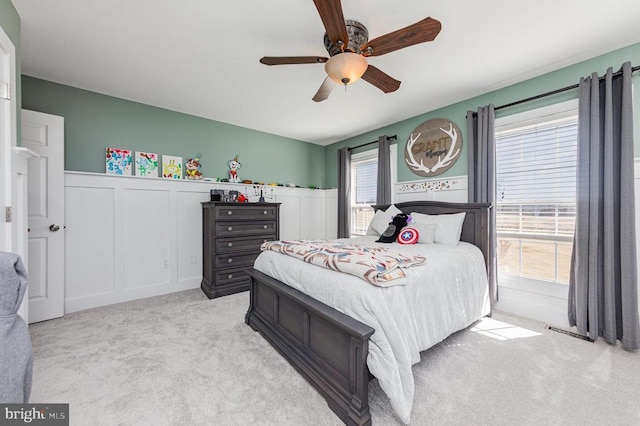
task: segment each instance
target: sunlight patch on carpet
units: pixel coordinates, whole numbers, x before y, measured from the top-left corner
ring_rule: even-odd
[[[509,340],[513,339],[539,336],[542,334],[524,328],[490,318],[482,318],[470,331],[499,340]]]

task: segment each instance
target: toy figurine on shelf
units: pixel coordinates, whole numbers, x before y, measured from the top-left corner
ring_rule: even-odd
[[[203,178],[201,171],[200,173],[201,164],[200,162],[201,156],[200,152],[196,156],[187,159],[185,163],[185,167],[186,179],[193,180],[202,180]]]
[[[238,156],[237,153],[234,159],[228,161],[229,173],[229,182],[232,183],[238,183],[241,181],[238,175],[237,170],[242,167],[241,162],[240,164],[238,160]]]

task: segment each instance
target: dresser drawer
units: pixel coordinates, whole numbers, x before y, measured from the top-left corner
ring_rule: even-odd
[[[247,235],[254,235],[271,234],[275,235],[276,229],[276,225],[274,221],[268,222],[257,221],[255,222],[217,222],[215,226],[216,228],[216,235],[219,237],[229,237]]]
[[[245,280],[249,280],[249,276],[244,268],[235,268],[233,269],[229,269],[222,271],[216,271],[216,285],[223,285],[239,281]]]
[[[271,235],[266,235],[262,237],[244,238],[217,238],[215,244],[215,250],[218,255],[223,254],[225,255],[237,252],[248,251],[252,251],[259,252],[260,246],[265,242],[275,240],[275,235]]]
[[[262,206],[256,205],[246,205],[240,204],[236,206],[232,205],[226,205],[216,206],[215,211],[215,220],[227,221],[240,220],[275,220],[277,216],[277,207],[272,205],[266,205]]]
[[[260,253],[259,251],[245,254],[239,254],[217,255],[215,259],[215,268],[219,270],[227,268],[250,267],[252,266],[255,260]]]

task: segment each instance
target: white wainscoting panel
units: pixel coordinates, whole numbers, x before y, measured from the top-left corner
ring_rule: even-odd
[[[65,235],[66,239],[65,260],[66,273],[65,284],[65,312],[69,313],[89,308],[200,287],[202,276],[202,209],[200,203],[209,200],[210,189],[237,190],[247,194],[252,202],[259,201],[252,187],[225,183],[182,181],[157,178],[124,177],[90,173],[65,172]],[[295,239],[306,238],[326,238],[327,209],[325,200],[327,191],[304,188],[267,187],[267,201],[281,202],[281,238]]]
[[[116,242],[118,250],[124,250],[125,291],[151,286],[168,285],[170,281],[169,271],[170,253],[170,239],[175,243],[174,235],[175,227],[170,225],[169,220],[170,205],[169,200],[169,191],[162,191],[143,189],[124,189],[124,239]]]
[[[325,230],[325,234],[327,239],[337,239],[337,213],[338,209],[337,204],[337,188],[333,188],[325,191],[325,221],[326,225]]]
[[[326,239],[325,224],[325,218],[324,197],[319,196],[320,193],[312,194],[317,191],[313,191],[313,193],[306,194],[301,197],[301,236],[302,239]]]
[[[120,269],[116,262],[115,215],[115,189],[106,187],[90,187],[66,186],[65,193],[65,312],[71,312],[91,306],[100,306],[93,301],[107,300],[110,304],[114,299],[116,271]]]
[[[177,200],[177,258],[178,280],[184,282],[191,282],[194,287],[199,286],[202,278],[202,208],[200,203],[209,201],[210,197],[208,192],[193,192],[180,190],[176,192]]]
[[[281,203],[280,210],[280,239],[323,239],[327,238],[326,215],[326,191],[304,188],[298,188],[276,187],[273,193],[273,201]]]
[[[280,238],[284,240],[296,239],[301,236],[302,222],[301,212],[302,198],[293,194],[278,194],[275,201],[281,203],[280,210]]]

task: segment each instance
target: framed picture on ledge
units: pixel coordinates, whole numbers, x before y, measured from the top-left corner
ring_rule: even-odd
[[[162,155],[162,177],[169,179],[183,179],[182,161],[182,157],[166,155]]]
[[[131,176],[132,174],[132,151],[127,149],[115,148],[106,148],[106,156],[105,160],[106,170],[106,174],[112,175]]]

